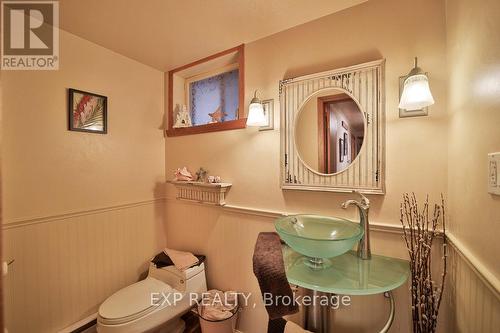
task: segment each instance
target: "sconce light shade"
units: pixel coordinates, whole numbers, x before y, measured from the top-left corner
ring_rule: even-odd
[[[258,91],[255,91],[254,97],[251,101],[249,108],[246,125],[249,126],[262,126],[266,125],[266,119],[262,103],[260,99],[256,97],[256,92]]]
[[[419,110],[434,104],[434,100],[430,90],[427,75],[417,65],[417,58],[415,58],[415,67],[410,71],[405,80],[402,94],[400,99],[399,108],[410,111]]]

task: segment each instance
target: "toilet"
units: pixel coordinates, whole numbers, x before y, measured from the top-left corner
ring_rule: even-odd
[[[158,268],[151,262],[147,278],[117,291],[102,303],[99,309],[97,319],[97,333],[137,333],[141,332],[156,333],[183,333],[186,324],[180,317],[188,311],[194,304],[194,299],[200,299],[202,293],[207,291],[204,263],[190,268],[183,272],[180,271],[173,266]]]

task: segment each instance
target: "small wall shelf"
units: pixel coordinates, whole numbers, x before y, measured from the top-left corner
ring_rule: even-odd
[[[226,194],[229,190],[232,184],[228,183],[206,183],[191,181],[167,181],[176,187],[177,191],[176,199],[220,206],[224,206]]]

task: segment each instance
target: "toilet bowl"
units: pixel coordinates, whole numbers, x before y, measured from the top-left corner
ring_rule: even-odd
[[[151,262],[147,278],[117,291],[102,303],[99,309],[97,320],[97,332],[102,333],[137,333],[141,332],[156,333],[182,333],[185,325],[180,317],[192,307],[195,299],[199,299],[202,293],[207,291],[204,263],[190,268],[183,272],[179,271],[173,266],[158,268]]]

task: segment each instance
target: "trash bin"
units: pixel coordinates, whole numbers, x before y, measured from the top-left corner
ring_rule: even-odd
[[[211,290],[205,294],[197,308],[194,312],[198,315],[202,333],[234,333],[236,326],[239,306],[238,305],[237,293],[233,291],[224,292],[217,290]]]

